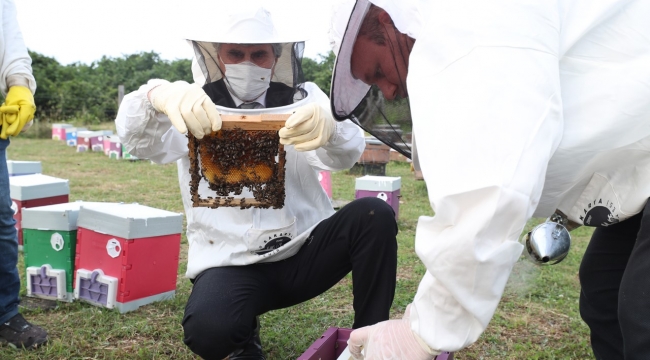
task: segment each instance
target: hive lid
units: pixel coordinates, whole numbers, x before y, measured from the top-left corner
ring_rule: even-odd
[[[31,175],[14,176],[10,177],[10,196],[12,199],[21,201],[51,197],[69,194],[69,187],[68,180],[41,174],[29,174]]]
[[[367,175],[356,179],[355,184],[355,190],[380,191],[394,191],[400,189],[401,185],[401,177],[375,176]]]
[[[15,174],[33,174],[42,172],[42,167],[40,161],[21,161],[7,160],[8,171],[10,175]]]
[[[72,124],[60,123],[56,123],[51,125],[52,128],[72,128],[73,126]]]
[[[27,229],[66,231],[76,230],[79,211],[82,205],[100,204],[102,203],[92,202],[77,201],[75,202],[65,203],[36,207],[22,209],[22,228]],[[115,203],[105,203],[108,204],[117,204]]]
[[[174,234],[179,234],[182,230],[182,214],[154,208],[134,203],[128,204],[99,203],[84,205],[80,209],[77,226],[101,233],[108,234],[126,239],[133,239]]]
[[[75,133],[81,131],[87,131],[87,129],[82,127],[69,127],[71,128],[66,128],[66,133]]]
[[[88,138],[101,136],[101,133],[95,131],[85,130],[78,130],[77,133],[77,138]]]

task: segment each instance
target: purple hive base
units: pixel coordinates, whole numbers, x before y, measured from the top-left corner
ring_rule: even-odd
[[[31,275],[31,291],[33,295],[38,295],[52,297],[57,297],[57,277],[47,276],[46,273],[46,267],[44,266],[40,269],[40,273],[37,275]]]
[[[97,271],[93,271],[90,279],[85,278],[81,278],[80,281],[79,298],[87,301],[105,306],[107,305],[108,291],[108,285],[96,281],[96,279],[99,274]]]
[[[347,329],[334,327],[330,327],[327,331],[306,350],[297,360],[336,360],[347,346],[347,341],[353,329]],[[437,356],[434,360],[453,360],[453,353],[446,352]]]

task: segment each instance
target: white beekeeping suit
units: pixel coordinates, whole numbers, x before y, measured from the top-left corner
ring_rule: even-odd
[[[236,208],[223,207],[216,209],[193,207],[189,185],[191,180],[187,137],[176,129],[166,114],[156,111],[148,97],[150,91],[161,84],[170,84],[166,81],[155,79],[124,97],[116,119],[117,133],[128,151],[139,158],[150,159],[157,163],[177,162],[179,182],[187,219],[187,236],[190,247],[186,277],[193,278],[207,268],[279,261],[292,256],[298,251],[314,227],[334,213],[331,203],[318,180],[318,170],[340,170],[352,167],[363,151],[365,144],[362,131],[350,122],[339,122],[326,144],[314,150],[296,151],[294,146],[286,146],[285,205],[282,209]],[[268,108],[260,109],[236,109],[243,101],[235,99],[230,107],[217,103],[216,107],[221,114],[250,114],[269,113],[290,114],[308,104],[318,104],[321,108],[329,109],[329,98],[313,82],[295,83],[302,51],[303,39],[278,33],[271,23],[265,21],[264,12],[258,12],[252,22],[250,18],[234,18],[229,29],[211,28],[212,22],[201,27],[209,29],[189,39],[197,55],[192,64],[193,77],[199,86],[228,81],[216,64],[218,44],[280,44],[282,48],[272,80],[283,83],[284,88],[297,90],[294,104],[270,108],[267,92],[258,100]],[[199,194],[203,199],[216,194],[209,189],[206,179],[202,178],[199,184]],[[269,252],[264,246],[269,240],[282,236],[282,245]],[[246,192],[235,197],[252,197]]]
[[[579,225],[604,226],[625,220],[643,210],[650,192],[650,1],[583,0],[513,1],[419,1],[369,0],[389,13],[397,29],[415,40],[408,61],[407,86],[420,163],[435,216],[419,218],[416,235],[416,252],[427,268],[410,310],[410,327],[434,350],[455,351],[474,343],[487,326],[497,306],[511,270],[523,250],[518,240],[528,219],[533,216],[548,217],[557,209]],[[370,87],[349,76],[351,46],[346,46],[346,36],[357,37],[346,20],[350,17],[350,10],[335,18],[331,33],[339,51],[330,95],[335,116],[351,113]],[[368,1],[358,0],[351,19],[362,15]]]

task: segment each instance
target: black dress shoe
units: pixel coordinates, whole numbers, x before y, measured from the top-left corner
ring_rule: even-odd
[[[256,325],[253,336],[249,342],[242,348],[234,351],[224,360],[266,360],[262,350],[261,342],[259,334],[260,327],[259,316],[256,319]]]

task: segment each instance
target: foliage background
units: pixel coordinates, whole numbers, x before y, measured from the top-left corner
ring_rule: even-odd
[[[80,125],[90,125],[113,121],[118,110],[118,85],[124,85],[125,94],[136,90],[150,79],[160,78],[172,81],[183,80],[192,83],[191,59],[163,60],[156,52],[143,52],[115,58],[103,56],[100,60],[89,64],[77,63],[63,65],[53,58],[29,50],[32,61],[33,73],[37,83],[35,99],[37,109],[36,120],[43,123],[68,122]],[[325,93],[329,94],[329,86],[335,55],[331,52],[326,55],[319,55],[320,59],[303,58],[303,68],[306,80],[315,82]]]

